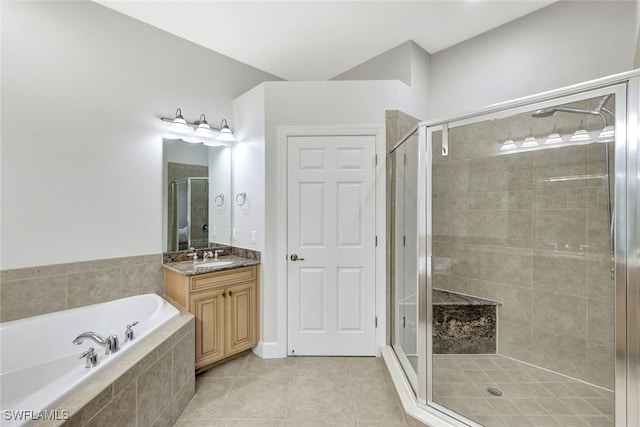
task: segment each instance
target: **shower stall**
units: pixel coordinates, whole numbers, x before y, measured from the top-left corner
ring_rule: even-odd
[[[390,202],[392,206],[391,267],[391,370],[395,365],[417,411],[435,425],[478,426],[638,426],[638,303],[640,244],[638,229],[638,73],[629,73],[499,105],[468,115],[438,122],[421,123],[395,146],[391,153],[393,169]]]
[[[208,230],[209,212],[208,177],[188,177],[172,181],[170,185],[168,219],[170,225],[168,231],[168,251],[175,251],[186,250],[191,247],[200,248],[208,246]]]

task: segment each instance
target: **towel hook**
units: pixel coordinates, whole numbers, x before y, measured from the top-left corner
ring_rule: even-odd
[[[238,193],[235,198],[236,204],[239,206],[244,206],[246,201],[246,193],[247,192],[243,191],[239,193]]]
[[[225,194],[221,193],[215,197],[215,204],[217,207],[221,207],[224,206],[224,195]]]

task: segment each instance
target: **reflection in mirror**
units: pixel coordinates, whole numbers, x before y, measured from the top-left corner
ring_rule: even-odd
[[[209,147],[199,144],[190,144],[180,140],[164,139],[163,184],[163,252],[169,252],[197,248],[204,248],[214,245],[230,245],[230,234],[231,204],[229,204],[231,167],[231,148],[227,146]]]

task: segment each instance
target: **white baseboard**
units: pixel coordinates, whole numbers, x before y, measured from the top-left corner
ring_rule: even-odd
[[[266,342],[260,341],[258,345],[253,349],[253,353],[260,357],[264,359],[277,358],[282,358],[287,357],[286,350],[282,351],[281,347],[278,342]]]

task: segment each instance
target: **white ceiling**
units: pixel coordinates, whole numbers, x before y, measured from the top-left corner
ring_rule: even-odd
[[[133,1],[111,0],[94,0],[98,3],[242,62],[287,80],[327,80],[409,40],[413,40],[429,53],[434,53],[551,4],[556,0],[495,0],[351,1],[304,1],[223,1],[211,0],[189,1],[183,0],[163,1],[145,0]]]

